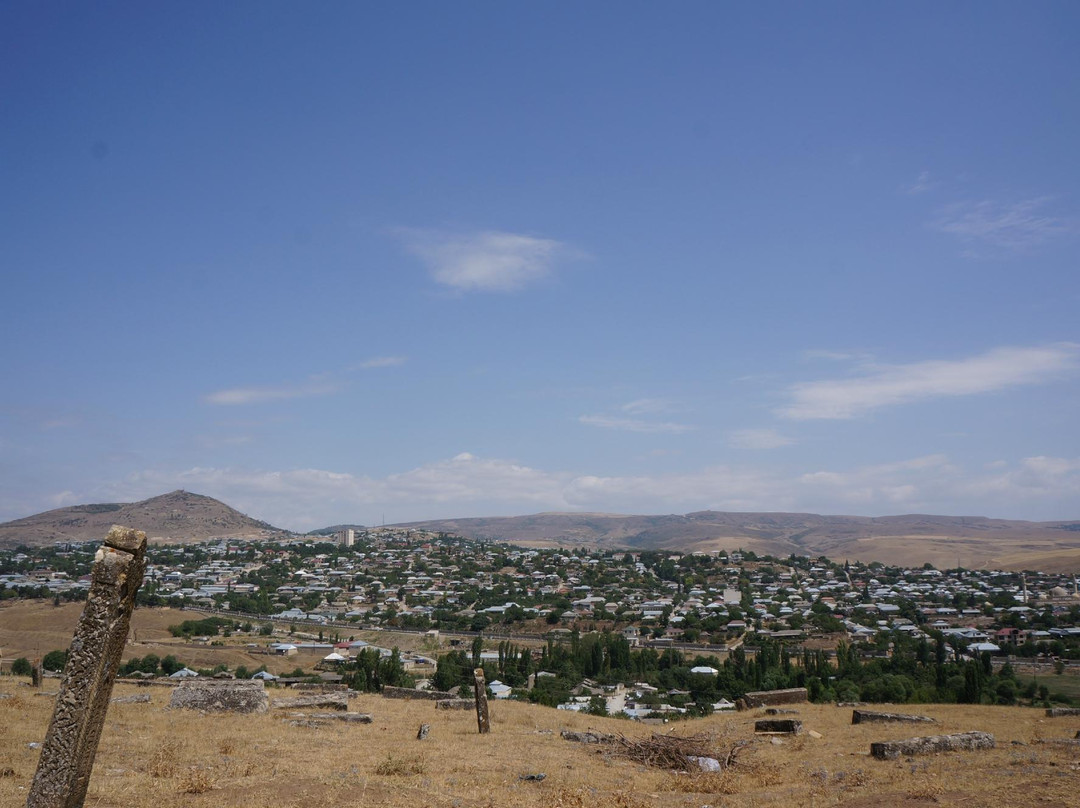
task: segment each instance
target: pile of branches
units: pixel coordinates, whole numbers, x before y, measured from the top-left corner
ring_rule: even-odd
[[[677,771],[698,771],[703,768],[700,760],[709,759],[716,760],[721,770],[728,769],[735,765],[738,754],[747,744],[746,740],[737,742],[723,753],[718,753],[716,741],[713,735],[706,733],[684,736],[654,734],[646,738],[629,738],[623,735],[590,732],[580,733],[565,731],[561,734],[565,739],[580,742],[601,744],[611,753],[648,766]]]

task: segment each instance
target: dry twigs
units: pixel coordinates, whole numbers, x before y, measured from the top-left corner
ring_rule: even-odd
[[[620,734],[592,733],[577,733],[565,731],[561,734],[565,739],[580,742],[602,744],[614,754],[651,767],[677,771],[697,771],[701,769],[700,759],[715,759],[721,770],[733,767],[736,763],[739,752],[748,745],[748,741],[737,741],[722,753],[718,753],[716,740],[712,734],[706,733],[684,736],[654,734],[646,738],[629,738]]]

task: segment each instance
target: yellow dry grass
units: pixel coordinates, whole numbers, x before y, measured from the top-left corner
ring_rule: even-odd
[[[351,709],[374,714],[372,725],[291,726],[281,712],[249,716],[168,711],[169,689],[119,685],[115,694],[150,693],[152,703],[111,705],[86,803],[91,808],[169,808],[173,806],[302,807],[310,805],[465,808],[495,806],[610,808],[659,808],[663,806],[873,806],[1020,806],[1073,804],[1080,773],[1080,748],[1032,744],[1034,738],[1071,738],[1080,727],[1080,719],[1048,719],[1037,709],[931,705],[918,710],[940,721],[930,732],[989,731],[997,737],[997,749],[882,762],[867,756],[871,741],[909,737],[926,731],[911,725],[850,725],[851,710],[827,705],[798,705],[801,720],[824,737],[783,737],[777,745],[752,733],[756,712],[719,716],[660,728],[680,734],[712,733],[720,750],[743,738],[751,741],[733,770],[716,774],[683,774],[654,770],[611,754],[601,747],[567,742],[558,735],[562,727],[645,736],[659,728],[611,719],[601,719],[517,703],[492,702],[492,733],[478,736],[473,713],[436,711],[432,702],[404,702],[364,694]],[[43,740],[54,700],[36,695],[18,679],[3,678],[0,689],[14,697],[0,700],[0,760],[12,773],[0,778],[0,808],[23,805],[39,752],[28,745]],[[432,725],[427,740],[415,740],[420,723]],[[520,780],[521,775],[545,773],[542,782]],[[288,691],[271,690],[271,699],[288,695]]]

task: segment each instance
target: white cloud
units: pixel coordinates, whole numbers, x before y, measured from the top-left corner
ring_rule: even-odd
[[[317,469],[298,469],[279,471],[219,468],[194,468],[178,472],[150,470],[76,494],[69,491],[49,496],[48,507],[77,502],[134,501],[179,488],[213,496],[250,515],[287,528],[306,530],[342,522],[378,522],[384,512],[390,522],[450,517],[523,514],[541,511],[591,511],[637,513],[672,513],[707,509],[741,511],[790,511],[871,515],[906,513],[978,514],[1015,518],[1070,518],[1075,518],[1080,489],[1080,458],[1031,457],[1003,466],[969,472],[940,454],[848,469],[823,468],[799,473],[784,473],[748,467],[715,466],[673,474],[626,476],[609,476],[538,469],[507,460],[463,454],[379,478]],[[22,502],[13,513],[33,512]]]
[[[270,401],[312,397],[331,394],[340,390],[340,385],[335,382],[323,380],[313,380],[306,383],[293,386],[267,387],[243,387],[226,389],[207,394],[203,400],[211,404],[231,406],[260,403]]]
[[[433,279],[440,284],[462,291],[512,292],[518,290],[547,276],[556,257],[566,252],[566,247],[558,241],[511,233],[490,231],[469,234],[449,235],[421,230],[401,229],[407,248],[427,265]]]
[[[1058,343],[1039,347],[1000,347],[977,356],[959,360],[931,360],[902,365],[864,366],[861,375],[852,378],[815,381],[796,384],[789,388],[790,404],[775,411],[782,417],[799,420],[816,419],[849,419],[882,407],[937,398],[971,395],[996,391],[1015,386],[1045,383],[1063,376],[1077,368],[1080,357],[1080,345],[1073,343]]]
[[[976,247],[967,254],[978,257],[978,248],[982,246],[998,252],[1020,252],[1040,246],[1057,237],[1080,232],[1080,221],[1044,212],[1052,197],[1040,197],[1008,203],[987,200],[952,204],[944,208],[932,225],[935,229],[955,236]]]
[[[764,450],[778,448],[795,443],[794,439],[784,435],[773,429],[745,429],[732,432],[729,437],[731,443],[737,447],[751,449],[760,449]]]
[[[679,434],[693,430],[694,426],[671,422],[658,422],[639,419],[604,415],[581,415],[578,419],[580,423],[601,428],[642,433],[656,433]]]

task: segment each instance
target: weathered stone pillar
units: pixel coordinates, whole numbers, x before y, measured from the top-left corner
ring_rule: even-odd
[[[31,670],[31,684],[33,688],[38,689],[42,688],[43,678],[43,668],[40,660],[36,660],[33,664]]]
[[[487,734],[490,730],[490,724],[484,672],[482,668],[476,668],[474,671],[474,685],[475,703],[478,725],[478,730],[480,734]]]
[[[120,664],[138,589],[141,584],[145,567],[146,534],[140,531],[113,526],[97,554],[91,570],[91,584],[84,609],[74,634],[53,714],[27,801],[27,808],[82,808],[114,681]]]

